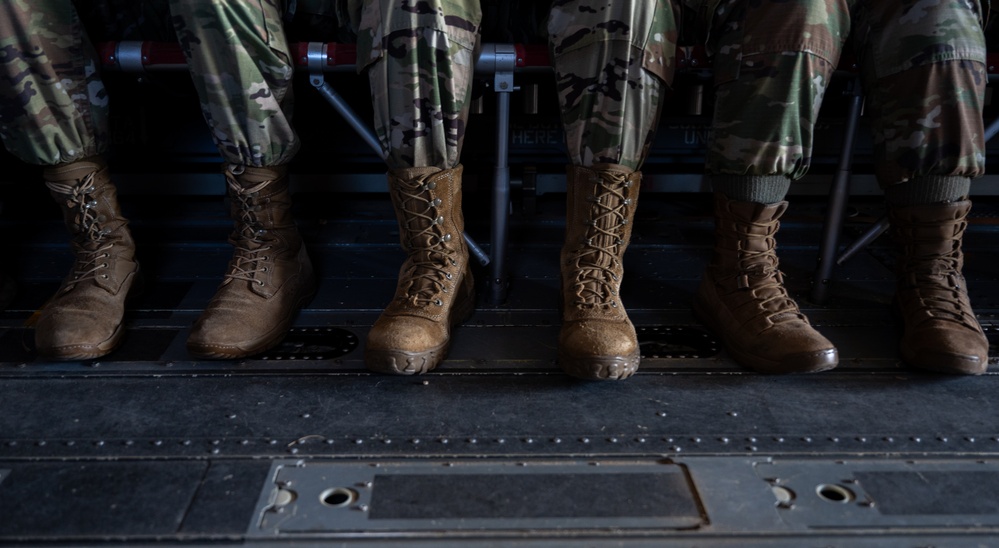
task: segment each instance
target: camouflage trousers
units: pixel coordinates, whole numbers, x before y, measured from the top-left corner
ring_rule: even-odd
[[[210,131],[226,163],[260,166],[280,165],[290,160],[300,145],[290,123],[292,66],[281,24],[283,0],[262,0],[254,4],[216,0],[169,0],[169,6],[176,29],[191,68],[192,75]],[[106,152],[108,140],[108,96],[98,73],[97,58],[74,4],[66,0],[0,0],[0,135],[6,148],[25,162],[41,165],[56,165]]]
[[[481,10],[478,0],[343,0],[338,3],[339,16],[353,28],[357,36],[357,71],[367,71],[372,93],[375,131],[387,155],[387,166],[392,169],[408,167],[437,167],[445,170],[458,164],[470,106],[472,78],[481,21]]]
[[[637,169],[646,157],[663,99],[663,87],[672,83],[679,9],[690,10],[712,54],[717,99],[706,163],[707,173],[731,175],[785,175],[796,180],[805,174],[811,161],[814,124],[829,81],[849,40],[857,56],[868,114],[872,121],[878,179],[884,186],[926,175],[976,177],[983,174],[984,150],[982,116],[986,78],[982,10],[976,0],[965,3],[922,3],[911,1],[827,0],[683,0],[648,2],[583,2],[555,0],[549,22],[549,33],[570,157],[574,163],[615,162]]]
[[[572,0],[555,0],[552,6],[548,24],[548,32],[570,163],[587,166],[597,163],[617,163],[637,170],[647,155],[659,118],[665,87],[671,84],[674,71],[677,39],[676,7],[665,0],[634,1],[606,0],[595,2]]]
[[[351,24],[358,36],[358,70],[367,70],[372,90],[376,132],[387,153],[389,168],[413,166],[452,167],[458,163],[466,126],[481,15],[478,0],[341,0],[340,16]],[[676,33],[674,15],[661,0],[649,2],[617,1],[590,2],[559,0],[553,2],[548,27],[570,159],[574,164],[587,165],[598,162],[614,162],[637,167],[651,143],[662,88],[672,78]]]
[[[54,165],[104,153],[108,142],[108,97],[98,74],[96,55],[73,4],[65,0],[0,0],[0,138],[11,153],[27,163],[39,165]]]
[[[301,146],[291,122],[293,106],[292,84],[294,68],[283,24],[285,0],[260,0],[253,2],[239,2],[231,0],[168,0],[177,36],[188,62],[193,82],[199,96],[202,111],[212,136],[225,162],[256,167],[281,165],[290,161]]]
[[[865,110],[871,121],[877,177],[882,187],[924,176],[978,177],[984,173],[983,108],[986,76],[982,10],[978,2],[934,2],[854,0],[759,0],[716,0],[701,6],[703,19],[709,31],[708,45],[713,54],[717,96],[714,118],[714,136],[708,147],[707,172],[728,175],[785,175],[793,179],[803,176],[810,164],[816,116],[832,74],[848,41],[857,57],[859,75],[866,98]]]

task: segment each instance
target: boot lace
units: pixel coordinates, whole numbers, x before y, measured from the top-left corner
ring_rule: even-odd
[[[441,198],[433,198],[431,191],[436,188],[436,183],[432,181],[426,182],[422,177],[412,181],[404,181],[399,186],[399,196],[404,219],[405,248],[410,257],[410,267],[407,272],[407,283],[403,300],[408,301],[417,306],[436,305],[442,307],[443,303],[438,294],[448,292],[446,282],[453,277],[448,268],[458,264],[454,257],[457,251],[447,245],[454,237],[443,229],[445,218],[437,213],[437,209],[442,203]]]
[[[961,237],[967,224],[964,220],[946,224],[953,225],[953,230],[947,231],[954,236],[946,238],[942,245],[939,238],[919,238],[920,230],[915,230],[908,236],[901,267],[903,288],[913,292],[928,314],[932,318],[956,323],[977,331],[980,327],[971,312],[970,300],[964,285],[964,279],[960,272],[963,264],[963,254],[961,250]],[[950,251],[941,252],[942,248]]]
[[[618,288],[621,280],[617,272],[621,271],[621,248],[625,243],[622,231],[629,221],[628,209],[633,201],[625,196],[625,191],[632,183],[624,173],[604,172],[596,195],[587,198],[592,205],[587,229],[580,248],[575,251],[574,258],[576,276],[572,286],[575,297],[574,306],[581,308],[617,308]]]
[[[235,280],[246,281],[262,286],[266,284],[261,280],[257,280],[255,274],[267,271],[267,267],[261,264],[270,258],[263,253],[273,248],[263,238],[267,231],[256,215],[258,207],[255,202],[258,193],[272,181],[265,181],[250,187],[244,187],[227,174],[227,182],[233,191],[232,195],[238,203],[238,217],[231,239],[235,249],[229,268],[222,282],[223,286]]]
[[[784,283],[783,274],[779,268],[779,260],[775,251],[776,244],[774,237],[779,228],[779,222],[749,223],[738,222],[735,226],[739,242],[746,242],[753,239],[765,239],[764,250],[740,249],[737,269],[735,273],[736,288],[741,291],[750,290],[755,295],[756,318],[764,317],[774,324],[778,323],[805,319],[797,305],[787,292]],[[763,236],[759,232],[758,228],[763,228],[766,232]]]
[[[97,278],[99,271],[110,266],[105,260],[110,257],[109,251],[115,245],[111,240],[105,242],[105,238],[111,231],[100,224],[102,220],[95,210],[99,204],[92,196],[95,190],[93,182],[95,173],[90,173],[76,183],[46,182],[46,186],[54,192],[66,196],[66,207],[76,213],[73,222],[76,228],[71,243],[76,258],[72,270],[73,282],[64,286],[63,291],[69,291],[78,283]],[[107,274],[102,274],[102,278],[108,278]]]

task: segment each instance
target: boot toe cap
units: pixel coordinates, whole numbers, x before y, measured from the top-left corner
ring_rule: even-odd
[[[559,345],[559,366],[568,374],[574,377],[591,380],[620,380],[631,376],[638,368],[640,360],[640,352],[634,328],[630,322],[626,321],[607,322],[603,321],[580,321],[565,324],[560,334]]]
[[[93,311],[60,311],[43,314],[35,328],[35,340],[36,348],[41,355],[57,359],[89,359],[106,355],[116,348],[120,341],[123,332],[120,318],[114,318],[102,316]]]
[[[365,350],[365,365],[370,370],[381,373],[410,375],[424,373],[435,368],[446,355],[449,344],[449,334],[442,323],[415,316],[398,317],[382,316],[368,334]]]
[[[808,324],[803,322],[793,322],[761,333],[750,341],[726,341],[728,350],[741,365],[762,373],[776,374],[799,373],[812,373],[830,370],[838,365],[838,351],[832,343]],[[750,342],[743,349],[739,343]]]
[[[900,352],[903,360],[906,364],[917,368],[940,373],[968,375],[979,375],[985,373],[988,367],[988,341],[983,334],[969,331],[965,333],[955,332],[946,337],[932,336],[908,337],[902,341]]]

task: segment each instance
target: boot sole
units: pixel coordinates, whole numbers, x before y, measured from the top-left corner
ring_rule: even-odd
[[[468,295],[453,305],[449,326],[449,336],[442,344],[427,351],[415,352],[387,349],[373,349],[365,348],[364,360],[366,368],[372,372],[399,375],[412,375],[426,373],[437,367],[447,356],[451,339],[451,331],[469,318],[474,310],[474,282],[469,272],[468,279],[470,287],[464,292]]]
[[[412,375],[425,373],[434,369],[447,356],[450,340],[444,344],[428,351],[420,352],[413,352],[382,350],[365,351],[365,364],[370,371],[381,373],[401,375]]]
[[[899,349],[902,360],[908,366],[931,372],[956,375],[981,375],[987,372],[988,366],[988,360],[970,359],[970,357],[947,354],[922,353],[915,355],[909,353],[903,349]]]
[[[573,377],[585,380],[623,380],[629,378],[638,370],[640,362],[640,352],[631,355],[617,356],[574,358],[559,352],[559,364],[562,371]]]
[[[262,353],[279,345],[285,337],[299,311],[313,299],[317,291],[317,284],[313,276],[300,297],[292,308],[292,312],[273,330],[250,348],[242,348],[233,346],[193,343],[188,341],[186,347],[189,354],[193,357],[200,359],[242,359]]]
[[[719,328],[712,316],[704,311],[704,307],[699,296],[695,296],[692,307],[695,318],[721,339],[727,352],[740,365],[758,372],[767,374],[816,373],[833,369],[838,365],[838,351],[834,348],[810,353],[798,354],[785,357],[785,360],[794,365],[785,365],[785,362],[765,358],[742,350],[731,343],[724,335],[725,330]]]

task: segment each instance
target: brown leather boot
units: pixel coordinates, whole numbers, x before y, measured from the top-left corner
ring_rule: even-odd
[[[464,225],[461,207],[461,185],[462,165],[442,171],[435,168],[415,168],[392,170],[388,175],[390,193],[400,228],[400,242],[408,257],[401,267],[395,296],[372,327],[366,340],[365,365],[372,371],[396,374],[416,374],[430,371],[442,361],[448,352],[452,328],[466,319],[472,313],[474,305],[473,279],[469,268],[468,251],[463,236]]]
[[[779,219],[788,206],[787,201],[769,205],[728,200],[722,193],[715,193],[716,237],[714,255],[704,275],[693,305],[694,315],[721,338],[730,355],[741,365],[765,373],[817,372],[834,368],[838,362],[838,353],[835,347],[812,327],[784,287],[777,256],[775,236],[779,227]]]
[[[977,375],[985,372],[988,365],[988,341],[974,315],[962,273],[963,259],[961,243],[972,201],[964,200],[959,202],[889,208],[892,232],[901,249],[897,270],[896,308],[902,318],[904,329],[900,346],[901,358],[911,366],[939,372]]]
[[[630,239],[642,174],[616,164],[598,164],[591,167],[568,166],[566,237],[560,256],[562,325],[558,340],[559,366],[569,375],[580,378],[598,380],[616,380],[628,378],[637,370],[640,360],[640,351],[634,326],[629,319],[619,293],[623,275],[622,259]]]
[[[138,277],[139,264],[135,261],[135,246],[117,201],[116,189],[110,180],[107,168],[102,158],[92,157],[65,165],[46,168],[42,174],[51,194],[61,207],[65,223],[72,236],[71,244],[76,257],[73,267],[57,292],[44,307],[35,326],[36,348],[41,355],[57,359],[89,359],[103,356],[117,347],[123,335],[122,322],[126,297]]]
[[[298,310],[310,300],[317,288],[312,265],[291,214],[291,201],[284,167],[263,167],[228,166],[224,169],[230,200],[230,214],[236,223],[228,241],[236,248],[223,281],[203,313],[195,323],[187,342],[188,352],[199,358],[236,359],[260,353],[279,344],[289,328]]]

